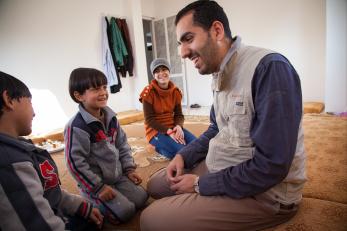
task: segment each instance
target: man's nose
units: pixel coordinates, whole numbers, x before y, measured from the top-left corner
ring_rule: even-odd
[[[180,47],[180,54],[181,58],[188,58],[190,54],[190,49],[188,48],[189,47],[183,44],[181,44]]]

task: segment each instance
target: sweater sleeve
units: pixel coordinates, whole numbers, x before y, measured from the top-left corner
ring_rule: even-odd
[[[86,159],[89,155],[90,151],[90,143],[89,134],[83,130],[77,127],[67,126],[64,132],[65,146],[66,164],[68,169],[73,177],[78,183],[82,187],[86,189],[90,192],[97,194],[103,185],[102,179],[90,169],[90,167]]]
[[[183,129],[184,120],[184,116],[182,112],[182,107],[181,103],[182,99],[182,95],[179,89],[178,88],[175,92],[176,103],[174,109],[174,124],[176,125],[180,125]]]
[[[2,230],[64,230],[65,225],[61,218],[55,215],[47,199],[42,195],[44,194],[42,185],[39,177],[31,162],[18,162],[6,167],[0,167],[0,197],[2,201],[0,208],[0,226]]]
[[[174,124],[176,125],[180,125],[183,129],[184,120],[184,116],[182,112],[182,108],[181,104],[177,104],[174,109]]]
[[[151,104],[144,100],[142,103],[143,103],[143,108],[145,120],[146,124],[152,128],[156,130],[161,133],[166,134],[166,133],[169,128],[157,122],[154,110],[152,104]]]
[[[61,190],[62,195],[61,200],[59,205],[61,210],[65,213],[72,216],[77,215],[86,219],[88,219],[92,210],[93,206],[89,203],[85,201],[82,197],[78,196],[79,195],[72,194],[64,190]]]

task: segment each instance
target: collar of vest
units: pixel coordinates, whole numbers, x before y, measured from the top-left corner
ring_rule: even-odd
[[[241,46],[241,37],[237,36],[236,35],[236,39],[233,42],[231,47],[230,47],[221,64],[219,72],[216,72],[212,74],[213,78],[212,85],[212,90],[215,91],[221,91],[223,81],[223,77],[225,74],[226,66],[229,65],[230,62],[232,62],[232,58],[237,51]]]

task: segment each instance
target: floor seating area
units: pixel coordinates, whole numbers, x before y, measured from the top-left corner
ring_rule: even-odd
[[[305,138],[305,147],[307,158],[307,177],[308,181],[305,185],[302,204],[297,214],[291,221],[267,230],[276,231],[290,231],[294,230],[305,231],[347,230],[347,117],[334,116],[325,114],[310,113],[306,113],[303,118],[303,122]],[[160,158],[151,145],[148,144],[144,138],[143,117],[141,119],[141,112],[136,112],[137,119],[132,118],[128,119],[129,115],[125,116],[130,122],[123,123],[122,127],[125,131],[128,137],[128,141],[132,148],[134,159],[138,166],[138,171],[144,179],[142,186],[146,188],[146,182],[151,174],[168,164],[167,160]],[[71,192],[79,193],[75,183],[69,174],[65,166],[63,151],[51,154],[57,163],[59,168],[62,187]],[[186,116],[186,121],[185,126],[196,135],[200,134],[209,126],[209,120],[207,116]],[[139,212],[130,222],[115,227],[109,224],[105,224],[104,230],[140,230],[139,223]],[[62,134],[55,134],[52,138],[62,140]]]

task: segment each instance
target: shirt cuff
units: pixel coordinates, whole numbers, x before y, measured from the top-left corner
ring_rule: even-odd
[[[127,175],[130,173],[135,172],[136,168],[137,167],[130,167],[128,168],[124,171],[126,176]]]
[[[77,211],[77,215],[86,219],[88,219],[93,208],[93,207],[90,203],[83,201],[85,202],[82,202]]]
[[[199,186],[200,194],[206,196],[221,195],[225,194],[224,191],[224,186],[223,182],[222,175],[217,173],[210,173],[199,177]]]
[[[93,193],[96,195],[99,193],[104,186],[105,184],[101,182],[95,186],[92,190],[92,194]]]

